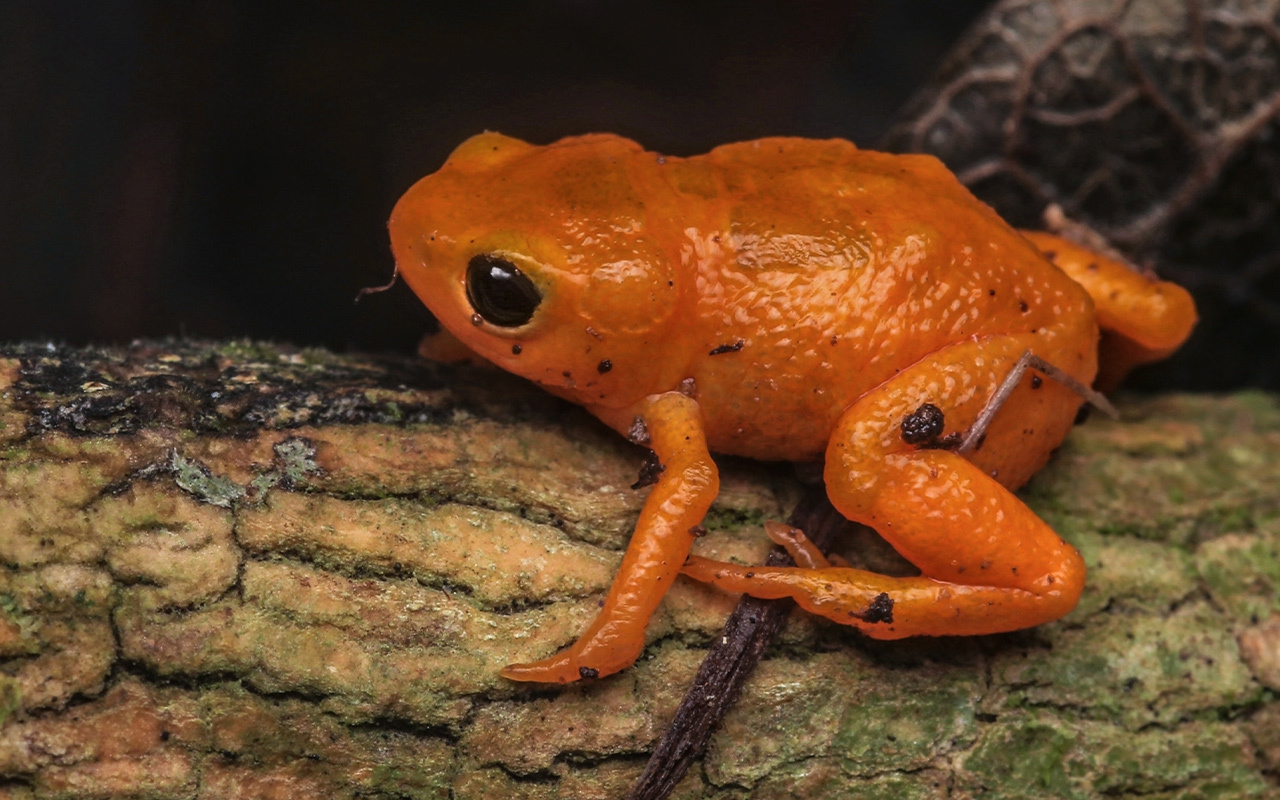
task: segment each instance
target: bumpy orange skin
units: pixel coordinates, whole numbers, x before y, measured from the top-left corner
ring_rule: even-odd
[[[1028,350],[1088,385],[1098,372],[1099,321],[1120,343],[1114,373],[1171,352],[1189,333],[1196,316],[1187,293],[1052,237],[1039,244],[1063,257],[1071,277],[972,195],[934,158],[861,151],[848,142],[775,138],[722,146],[699,158],[662,157],[612,134],[582,136],[539,147],[496,134],[481,134],[462,144],[439,171],[417,183],[397,204],[389,224],[399,270],[448,331],[478,355],[583,406],[624,436],[642,418],[665,470],[649,498],[600,617],[575,645],[548,660],[503,670],[512,679],[564,682],[623,670],[640,653],[645,623],[678,572],[757,596],[793,596],[806,607],[880,638],[1006,631],[1054,619],[1073,608],[1085,578],[1081,558],[1010,493],[1040,468],[1066,435],[1081,398],[1056,382],[1029,372],[1002,407],[980,448],[966,454],[903,440],[902,421],[927,402],[945,412],[945,434],[965,431],[1018,360]],[[773,460],[825,459],[828,493],[844,515],[874,527],[923,571],[919,578],[891,578],[845,567],[762,570],[689,558],[690,528],[700,522],[719,486],[709,451]],[[503,328],[480,319],[466,297],[466,264],[479,254],[497,254],[532,279],[543,299],[528,324]]]

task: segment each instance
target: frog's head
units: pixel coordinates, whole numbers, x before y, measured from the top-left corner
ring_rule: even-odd
[[[396,205],[389,223],[395,260],[407,282],[448,331],[484,358],[582,404],[621,407],[664,387],[667,354],[658,351],[681,303],[679,232],[659,229],[670,216],[646,212],[646,170],[656,157],[629,140],[607,135],[578,136],[543,147],[487,132],[465,141],[438,171],[415,184]]]

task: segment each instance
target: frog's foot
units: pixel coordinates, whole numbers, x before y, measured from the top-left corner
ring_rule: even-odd
[[[510,680],[523,682],[568,683],[584,678],[598,678],[621,671],[632,664],[638,656],[643,645],[643,638],[632,642],[620,642],[613,648],[594,647],[592,652],[583,653],[587,648],[577,644],[551,657],[534,662],[508,665],[499,672],[501,676]]]
[[[644,629],[650,612],[645,608],[635,609],[633,597],[606,601],[606,607],[588,629],[574,644],[553,656],[535,662],[508,665],[499,672],[501,676],[511,680],[527,682],[568,683],[584,678],[599,678],[624,670],[638,658],[644,646]]]
[[[1042,581],[1049,590],[1056,582],[1068,591],[1031,591],[1014,587],[978,586],[941,581],[926,577],[895,578],[853,568],[755,567],[715,561],[694,556],[687,561],[682,574],[725,590],[767,599],[792,598],[808,611],[857,628],[873,638],[889,640],[915,636],[975,635],[1016,630],[1059,618],[1075,604],[1078,593],[1067,588],[1071,580],[1061,574],[1051,574]],[[1066,563],[1057,573],[1083,575],[1078,564]]]
[[[1100,346],[1100,370],[1094,385],[1108,392],[1135,366],[1163,359],[1177,349],[1188,337],[1197,319],[1194,302],[1187,290],[1175,284],[1157,279],[1152,273],[1140,271],[1088,235],[1080,236],[1078,224],[1054,222],[1046,211],[1046,221],[1063,235],[1031,231],[1022,231],[1052,262],[1085,289],[1095,304],[1097,321],[1104,334]]]
[[[445,364],[466,364],[497,369],[496,365],[476,353],[446,329],[442,328],[435,333],[424,336],[418,346],[418,355],[430,361]]]
[[[526,682],[567,683],[585,677],[579,668],[574,667],[574,660],[569,653],[562,653],[549,658],[533,662],[508,665],[500,670],[500,676],[509,680]]]

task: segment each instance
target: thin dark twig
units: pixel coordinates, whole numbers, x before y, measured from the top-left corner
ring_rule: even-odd
[[[709,738],[738,697],[742,687],[773,637],[779,632],[794,604],[791,600],[763,600],[744,595],[727,621],[722,635],[711,648],[663,737],[658,743],[644,771],[628,796],[628,800],[664,800],[704,750]],[[790,516],[788,523],[802,530],[821,550],[826,551],[839,533],[852,524],[831,506],[823,487],[819,485],[809,490]],[[794,562],[779,546],[770,553],[765,563],[770,566],[794,566]]]

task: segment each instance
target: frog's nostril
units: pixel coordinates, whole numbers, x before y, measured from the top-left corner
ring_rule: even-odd
[[[541,295],[534,283],[511,261],[494,254],[481,254],[473,257],[468,264],[466,280],[466,295],[470,304],[480,317],[496,326],[510,328],[523,326],[529,322],[541,301]]]

